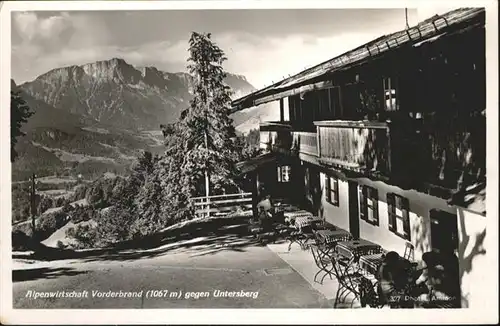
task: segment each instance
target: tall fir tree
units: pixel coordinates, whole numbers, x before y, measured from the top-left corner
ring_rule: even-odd
[[[213,41],[210,33],[204,34],[193,32],[189,41],[189,51],[188,68],[190,73],[194,78],[194,97],[180,122],[180,131],[182,135],[182,150],[184,154],[182,171],[184,188],[184,192],[192,196],[208,194],[209,192],[220,193],[236,187],[234,183],[234,164],[237,159],[238,155],[234,141],[236,135],[232,120],[229,116],[231,105],[231,89],[225,83],[226,74],[222,66],[223,62],[227,60],[223,51]]]
[[[21,96],[21,92],[18,90],[11,90],[11,109],[10,114],[11,118],[11,122],[10,126],[11,130],[11,162],[14,162],[18,155],[15,149],[17,142],[17,137],[26,135],[21,131],[22,125],[28,121],[26,120],[34,114]]]

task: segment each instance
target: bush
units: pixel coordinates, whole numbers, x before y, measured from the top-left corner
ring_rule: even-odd
[[[12,250],[15,251],[20,251],[29,250],[30,248],[31,239],[24,232],[17,230],[13,232],[12,233]]]
[[[78,249],[83,249],[96,247],[99,243],[99,233],[97,232],[97,228],[89,224],[84,225],[78,225],[75,227],[69,228],[66,232],[67,237],[75,239],[77,243],[75,247]]]
[[[65,225],[68,221],[68,217],[66,213],[61,211],[62,212],[57,212],[45,215],[39,218],[39,223],[37,226],[37,238],[41,239],[45,239],[48,237],[58,229]]]
[[[67,246],[60,240],[58,240],[57,243],[57,248],[61,249],[65,249]]]
[[[76,187],[75,192],[73,196],[73,201],[77,201],[85,198],[86,193],[87,189],[87,186],[85,185],[80,185]]]

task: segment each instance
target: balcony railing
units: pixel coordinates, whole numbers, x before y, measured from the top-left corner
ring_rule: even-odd
[[[286,122],[264,122],[260,124],[260,138],[261,148],[286,154],[297,153],[297,152],[315,156],[318,156],[317,139],[317,134],[314,132],[292,131],[292,127]]]
[[[380,174],[404,182],[424,182],[448,189],[455,189],[463,183],[467,184],[478,178],[484,178],[486,165],[484,158],[486,156],[485,117],[478,117],[464,122],[446,121],[427,121],[425,125],[400,121],[391,123],[366,121],[320,121],[314,122],[317,132],[306,132],[294,125],[290,126],[287,122],[274,122],[261,124],[261,148],[276,152],[295,155],[299,153],[317,157],[318,163],[354,171]]]
[[[300,153],[316,156],[318,155],[317,138],[317,133],[311,132],[292,132],[293,141],[293,145],[294,149],[298,149]]]
[[[362,121],[321,121],[315,123],[317,127],[319,142],[319,158],[321,162],[330,165],[338,166],[355,170],[377,171],[387,175],[390,171],[390,145],[389,128],[387,123]]]

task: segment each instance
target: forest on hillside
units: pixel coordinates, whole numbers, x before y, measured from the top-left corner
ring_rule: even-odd
[[[77,240],[77,247],[104,247],[118,242],[143,238],[177,222],[192,219],[194,214],[191,197],[241,192],[240,173],[236,168],[236,163],[259,154],[259,131],[254,129],[247,135],[237,135],[230,115],[232,90],[224,81],[227,75],[222,66],[226,58],[224,52],[212,41],[210,33],[199,33],[193,32],[189,41],[188,71],[195,77],[193,84],[193,97],[188,108],[183,111],[177,122],[162,126],[165,149],[159,155],[145,150],[132,166],[128,175],[110,177],[106,175],[91,183],[67,184],[68,194],[56,198],[40,195],[36,197],[36,232],[31,236],[39,242],[70,221],[77,225],[67,230],[66,235]],[[13,189],[13,214],[16,222],[26,220],[30,212],[26,188],[21,184]],[[104,155],[100,148],[95,148],[95,142],[84,137],[65,149],[71,152],[73,146],[81,146],[95,150],[96,155]],[[29,235],[29,222],[16,224],[14,240]],[[55,137],[72,137],[64,134],[42,133],[43,141],[49,141]],[[11,111],[20,108],[26,109],[25,103],[11,101]],[[108,145],[115,145],[121,139],[110,139]],[[95,223],[80,223],[91,220]],[[15,154],[15,140],[12,149]],[[24,122],[30,117],[26,114]],[[16,95],[11,92],[11,99]]]
[[[76,248],[88,248],[108,245],[115,242],[126,240],[142,235],[146,235],[178,222],[179,218],[169,218],[151,225],[145,201],[158,208],[164,205],[147,187],[146,182],[155,178],[153,166],[159,162],[159,156],[154,156],[146,151],[134,164],[130,175],[103,175],[92,182],[83,182],[76,180],[58,183],[57,185],[44,183],[37,184],[36,206],[37,226],[36,238],[40,241],[46,238],[70,221],[77,226],[68,230],[67,236],[76,240],[77,244]],[[29,188],[29,183],[17,183],[12,185],[12,213],[13,231],[17,237],[32,236]],[[244,160],[259,154],[259,132],[256,128],[246,135],[239,135],[236,141],[238,151],[242,154],[239,159]],[[67,196],[51,196],[43,193],[54,190],[67,190]],[[107,232],[116,225],[121,225],[121,231]],[[100,228],[82,222],[95,221]],[[137,195],[127,202],[126,198],[130,198],[133,193]],[[148,216],[148,218],[133,218],[133,216]],[[85,205],[77,203],[83,201]],[[133,209],[134,215],[129,213]],[[98,232],[98,228],[105,231]],[[166,143],[170,142],[167,137]]]

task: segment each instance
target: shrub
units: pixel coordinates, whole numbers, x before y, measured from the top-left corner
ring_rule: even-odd
[[[22,251],[27,250],[30,248],[30,244],[31,240],[24,232],[17,230],[12,232],[12,250],[15,251]]]
[[[77,243],[75,247],[78,249],[82,249],[91,248],[95,247],[99,242],[99,235],[97,231],[97,228],[89,224],[84,225],[78,225],[75,227],[69,228],[66,232],[67,237],[75,239]]]
[[[57,248],[61,249],[65,249],[67,246],[60,240],[58,240],[57,243]]]
[[[42,216],[39,219],[39,223],[37,226],[37,238],[41,239],[45,239],[57,230],[66,224],[68,220],[68,215],[64,212],[60,211]]]

